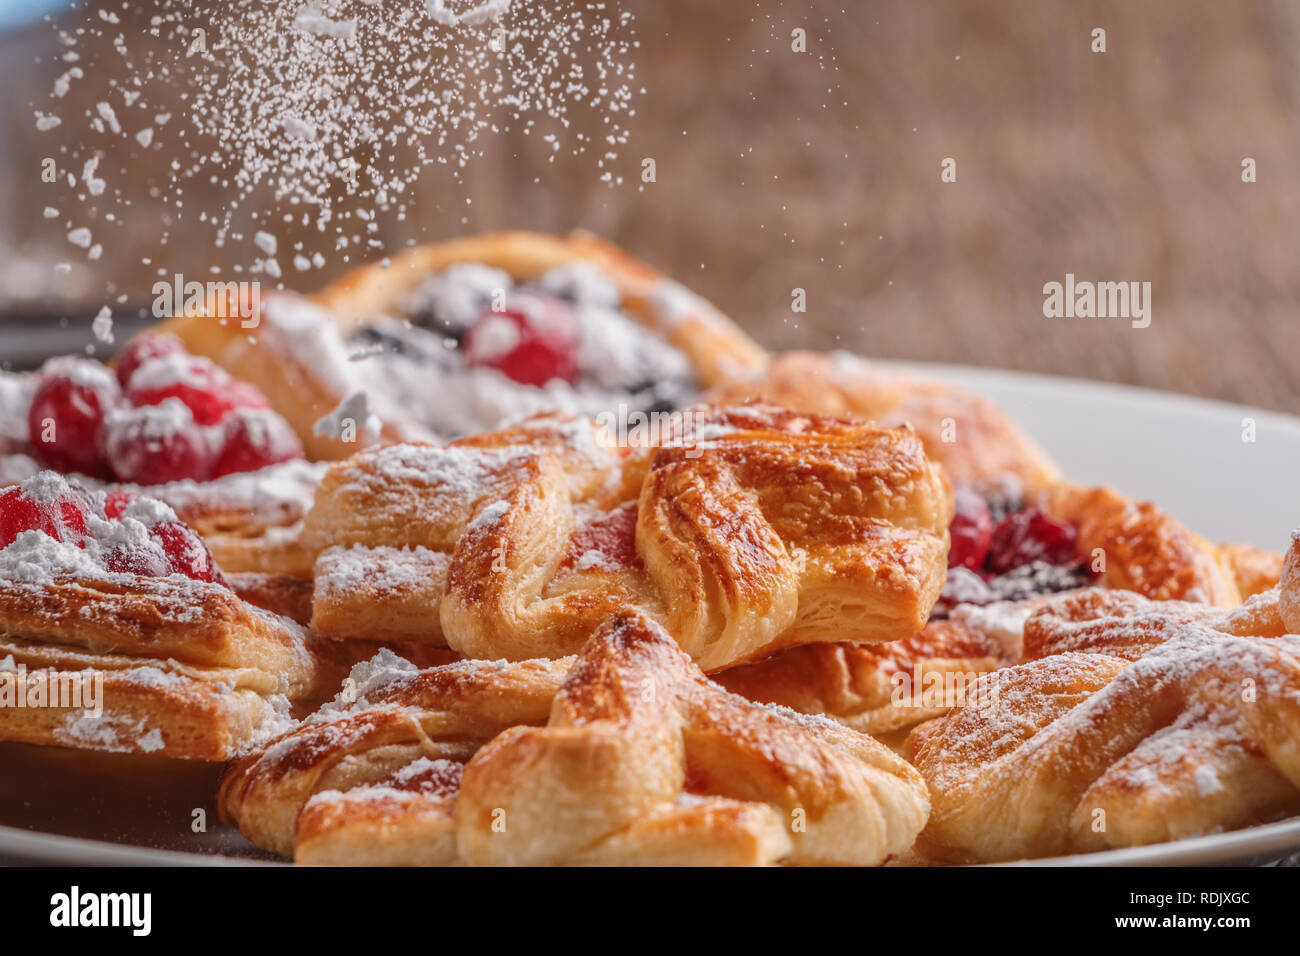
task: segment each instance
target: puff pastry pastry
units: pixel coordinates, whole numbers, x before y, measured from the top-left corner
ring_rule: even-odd
[[[1019,662],[1024,620],[1049,597],[1037,596],[1023,600],[996,602],[986,607],[959,604],[949,620],[934,620],[914,638],[876,645],[820,644],[798,647],[756,663],[724,671],[714,677],[725,686],[752,699],[785,705],[801,712],[823,714],[863,732],[881,735],[944,714],[981,674]],[[1083,488],[1062,483],[1028,496],[1026,503],[1074,526],[1079,558],[1094,567],[1096,586],[1132,591],[1156,600],[1175,599],[1235,608],[1243,598],[1277,586],[1282,558],[1242,545],[1216,547],[1152,504],[1137,503],[1108,488]]]
[[[611,617],[575,661],[466,662],[423,672],[380,659],[355,671],[359,700],[341,700],[266,750],[235,765],[223,782],[219,801],[223,814],[255,842],[301,862],[361,864],[713,864],[817,863],[874,864],[908,848],[926,818],[927,796],[916,772],[882,745],[833,723],[752,704],[709,683],[662,628],[634,610]]]
[[[303,543],[317,551],[313,627],[328,637],[417,641],[448,646],[471,657],[521,659],[574,653],[612,612],[638,606],[664,624],[703,669],[713,670],[800,644],[837,640],[868,642],[909,637],[923,625],[943,582],[950,506],[946,487],[909,428],[883,429],[756,405],[696,408],[677,422],[690,433],[666,433],[660,446],[623,449],[586,418],[552,415],[443,447],[401,444],[363,453],[327,472],[304,526]]]
[[[166,576],[109,570],[103,558],[136,547],[147,550],[146,528],[129,509],[123,519],[88,518],[90,536],[72,544],[37,530],[25,531],[0,552],[0,694],[9,695],[0,710],[0,739],[114,752],[141,752],[201,760],[226,760],[260,736],[284,729],[294,707],[310,706],[334,691],[342,675],[337,649],[290,621],[247,604],[219,581],[197,580],[175,572]],[[64,494],[68,486],[49,472],[20,486],[28,495]]]
[[[1026,490],[1035,490],[1062,480],[1059,469],[991,400],[947,384],[918,377],[842,352],[827,354],[799,351],[775,355],[766,368],[723,384],[706,395],[707,400],[725,402],[752,399],[770,401],[802,412],[855,417],[883,425],[912,424],[931,458],[940,464],[950,481],[980,486],[1013,475]]]
[[[938,859],[1001,860],[1147,844],[1248,825],[1300,809],[1300,754],[1295,745],[1300,709],[1300,638],[1285,633],[1296,581],[1287,583],[1229,612],[1194,603],[1150,600],[1128,592],[1093,589],[1054,600],[1027,621],[1024,663],[983,677],[984,707],[963,706],[914,730],[907,746],[931,788],[934,809],[920,846]]]
[[[598,331],[627,320],[634,331],[589,360],[590,371],[603,381],[621,362],[648,362],[648,352],[670,349],[693,380],[689,393],[761,366],[767,355],[713,305],[608,243],[581,232],[564,238],[514,230],[416,247],[381,263],[362,267],[308,299],[282,294],[264,297],[258,328],[252,334],[234,321],[224,323],[205,316],[174,317],[160,327],[179,336],[191,351],[205,355],[266,391],[279,411],[296,429],[311,459],[342,459],[373,441],[444,439],[490,429],[535,412],[561,407],[596,413],[588,404],[623,405],[633,400],[625,390],[650,385],[665,373],[649,364],[641,381],[620,385],[604,381],[598,396],[571,395],[563,389],[522,387],[502,376],[485,383],[456,378],[453,384],[431,390],[428,383],[464,349],[450,337],[413,328],[412,305],[426,282],[459,266],[479,270],[462,290],[449,293],[458,308],[488,285],[514,283],[554,299],[549,283],[569,286],[574,268],[582,269],[578,300],[598,285],[597,306],[619,314],[602,313],[585,326]],[[359,433],[347,441],[314,426],[358,392],[367,392],[369,408],[382,422],[378,436]],[[406,362],[372,368],[366,362],[387,352],[401,353]],[[449,415],[450,406],[464,413]]]

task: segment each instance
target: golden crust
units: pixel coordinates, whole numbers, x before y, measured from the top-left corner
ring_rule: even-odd
[[[444,644],[471,657],[520,659],[575,653],[599,625],[621,607],[639,607],[664,624],[706,671],[764,656],[782,647],[830,640],[879,641],[911,636],[922,626],[942,585],[951,505],[946,487],[910,429],[883,429],[761,406],[691,409],[689,426],[708,440],[687,442],[672,433],[663,447],[620,448],[584,418],[554,415],[445,447],[400,445],[362,453],[326,474],[302,538],[319,552],[312,626],[325,636]]]
[[[990,631],[963,621],[933,621],[911,639],[868,645],[838,643],[798,646],[765,661],[728,669],[712,676],[720,685],[749,699],[786,706],[798,712],[824,715],[860,732],[879,736],[945,714],[960,698],[966,680],[1014,663],[1018,655]]]
[[[1061,483],[1030,497],[1032,502],[1054,516],[1073,524],[1077,528],[1079,553],[1100,573],[1099,586],[1133,591],[1156,600],[1191,600],[1223,607],[1237,606],[1242,601],[1234,568],[1228,557],[1219,549],[1152,504],[1134,502],[1110,488],[1083,488]]]
[[[226,588],[201,582],[114,575],[108,580],[62,578],[44,583],[0,582],[0,681],[52,688],[54,680],[79,689],[83,699],[56,705],[52,698],[40,707],[0,707],[0,739],[121,752],[133,751],[204,760],[225,760],[269,728],[288,719],[290,706],[318,701],[342,676],[334,650],[322,647],[290,621],[255,610]]]
[[[833,724],[751,704],[707,681],[658,624],[628,610],[609,620],[576,661],[472,662],[385,678],[349,709],[325,713],[255,756],[234,765],[222,785],[219,807],[252,841],[305,863],[650,864],[877,863],[908,848],[926,816],[926,793],[915,771],[879,743]]]
[[[1224,612],[1196,603],[1151,600],[1126,592],[1089,590],[1053,601],[1029,619],[1025,629],[1026,663],[981,678],[984,707],[961,706],[913,731],[907,745],[933,794],[934,809],[920,845],[935,857],[956,860],[998,860],[1147,844],[1248,825],[1300,809],[1300,755],[1295,730],[1300,720],[1300,638],[1281,634],[1267,619],[1276,615],[1277,595],[1257,597],[1241,610]],[[1260,624],[1260,633],[1247,633],[1243,623]]]
[[[799,411],[840,417],[849,416],[885,425],[912,424],[931,458],[940,464],[950,482],[982,485],[1013,474],[1028,490],[1038,489],[1061,480],[1057,467],[994,403],[980,396],[940,382],[920,378],[844,353],[827,354],[799,351],[775,355],[766,369],[721,385],[705,397],[712,402],[731,402],[755,399],[776,403]]]

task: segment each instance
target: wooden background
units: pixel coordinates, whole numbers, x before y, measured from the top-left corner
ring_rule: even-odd
[[[493,138],[461,183],[435,167],[417,185],[416,217],[380,223],[390,245],[509,226],[561,231],[580,226],[608,236],[709,296],[770,347],[844,347],[870,355],[1007,367],[1134,383],[1300,412],[1300,272],[1295,265],[1299,207],[1300,2],[1121,2],[822,0],[703,3],[698,0],[609,0],[637,14],[639,82],[645,86],[618,166],[628,182],[616,189],[600,184],[590,156],[548,162],[544,143],[513,133]],[[59,71],[48,26],[0,38],[0,310],[58,309],[93,315],[109,282],[144,302],[154,277],[141,256],[191,275],[231,266],[248,248],[216,250],[203,229],[181,234],[162,250],[144,182],[158,170],[128,170],[142,183],[136,221],[117,235],[100,263],[57,277],[48,267],[69,256],[63,232],[40,219],[46,201],[33,168],[48,147],[31,122]],[[1070,272],[1087,279],[1150,281],[1153,287],[1152,324],[1138,331],[1119,319],[1044,319],[1042,286]],[[656,159],[657,182],[638,189],[641,158]],[[347,266],[338,260],[299,283],[317,285]],[[1241,182],[1241,160],[1249,155],[1258,163],[1258,183]],[[793,28],[808,30],[808,54],[790,52]],[[1089,52],[1092,28],[1107,29],[1107,53]],[[958,182],[940,183],[942,158],[956,158]],[[807,289],[807,313],[789,309],[794,287]],[[195,183],[190,203],[220,204]]]

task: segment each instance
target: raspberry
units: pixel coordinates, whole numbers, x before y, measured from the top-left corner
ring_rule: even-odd
[[[297,436],[282,417],[270,410],[245,409],[234,412],[225,422],[223,443],[212,471],[213,479],[231,473],[252,471],[280,462],[302,457],[303,449]]]
[[[178,399],[170,398],[158,405],[119,411],[108,419],[105,444],[108,460],[117,479],[124,482],[154,484],[184,479],[205,480],[211,472],[212,454],[205,435],[195,423],[189,409]]]
[[[83,546],[87,533],[86,519],[90,506],[88,496],[78,488],[68,485],[52,473],[46,472],[20,486],[12,487],[0,493],[0,548],[7,547],[24,531],[40,531],[62,542]]]
[[[988,553],[993,534],[993,523],[989,509],[981,495],[968,485],[961,484],[955,487],[955,514],[950,525],[951,544],[948,561],[948,567],[964,567],[976,572],[981,568]]]
[[[127,387],[136,369],[147,362],[168,356],[185,354],[186,350],[179,339],[167,334],[152,333],[138,337],[126,345],[118,356],[116,371],[118,381],[123,388]]]
[[[93,361],[72,358],[53,360],[42,371],[27,416],[29,442],[35,455],[44,464],[59,471],[101,476],[106,472],[103,451],[103,424],[105,415],[120,402],[120,392],[116,382],[106,368]]]
[[[126,394],[131,403],[138,406],[158,405],[170,398],[178,399],[189,408],[195,421],[202,426],[220,423],[233,409],[243,407],[267,407],[269,402],[254,386],[233,380],[223,369],[206,359],[182,354],[169,356],[145,362],[134,373]]]
[[[180,521],[167,521],[154,525],[149,532],[160,544],[170,563],[170,570],[184,575],[192,579],[225,585],[225,581],[215,563],[209,550],[197,533]]]
[[[1076,541],[1076,532],[1073,526],[1030,507],[1010,514],[994,528],[987,560],[987,570],[994,574],[1004,574],[1017,568],[1035,562],[1061,566],[1075,564],[1079,559]]]
[[[166,557],[151,548],[116,548],[106,553],[103,558],[104,566],[108,571],[116,573],[125,573],[148,577],[164,577],[173,572]]]
[[[105,497],[104,506],[105,517],[111,520],[121,519],[123,513],[130,504],[136,500],[138,496],[132,492],[118,490],[108,492]]]
[[[516,382],[540,387],[555,379],[573,383],[578,375],[577,357],[580,335],[577,320],[571,308],[559,300],[518,294],[503,312],[483,312],[465,336],[464,349],[467,362],[473,366],[494,368]]]

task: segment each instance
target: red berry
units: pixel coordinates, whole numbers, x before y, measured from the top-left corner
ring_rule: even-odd
[[[516,382],[539,387],[557,379],[573,383],[579,374],[577,357],[580,335],[577,320],[571,308],[560,300],[524,295],[513,298],[503,312],[489,311],[479,317],[466,335],[464,349],[467,362],[473,366],[494,368]]]
[[[102,431],[105,414],[120,402],[120,392],[116,382],[105,367],[93,361],[73,358],[53,360],[42,371],[27,416],[29,442],[35,455],[44,464],[62,472],[80,472],[94,476],[103,476],[104,470]]]
[[[124,548],[111,549],[103,558],[105,568],[111,572],[133,574],[148,577],[164,577],[173,572],[167,558],[153,549],[145,548]]]
[[[950,526],[951,543],[948,561],[948,567],[964,567],[974,571],[980,570],[988,553],[993,533],[993,523],[989,509],[982,496],[968,485],[957,485],[955,489],[955,513]]]
[[[994,574],[1004,574],[1016,568],[1039,561],[1052,565],[1069,565],[1078,561],[1075,527],[1066,522],[1061,521],[1033,508],[1012,513],[1002,520],[994,530],[987,560],[987,569]]]
[[[117,479],[124,482],[155,484],[185,479],[204,480],[211,474],[212,453],[203,431],[196,425],[188,408],[174,397],[158,405],[118,411],[107,422],[105,443],[108,461]]]
[[[247,407],[267,407],[269,403],[259,390],[250,385],[232,379],[223,369],[206,359],[185,355],[172,355],[146,362],[137,369],[126,392],[127,398],[136,406],[160,404],[169,398],[177,398],[191,410],[195,421],[203,426],[220,423],[233,409]]]
[[[20,486],[11,487],[0,494],[0,548],[7,547],[24,531],[40,531],[62,542],[83,546],[87,532],[86,520],[89,509],[89,497],[77,487],[68,485],[52,473],[46,472]],[[41,487],[34,486],[37,481]]]
[[[180,521],[167,521],[154,525],[149,533],[158,540],[170,563],[170,571],[180,573],[195,580],[225,584],[224,579],[216,565],[209,550],[197,533]]]
[[[231,473],[252,471],[280,462],[302,457],[303,449],[298,437],[282,417],[270,410],[245,409],[234,412],[225,422],[223,443],[212,472],[213,479]]]
[[[180,340],[169,334],[152,333],[137,337],[125,346],[118,357],[116,370],[117,378],[122,387],[126,388],[137,368],[148,361],[173,355],[181,355],[186,351]]]
[[[127,491],[118,490],[108,492],[105,497],[104,512],[106,518],[114,520],[120,519],[126,508],[138,498],[137,494]]]

